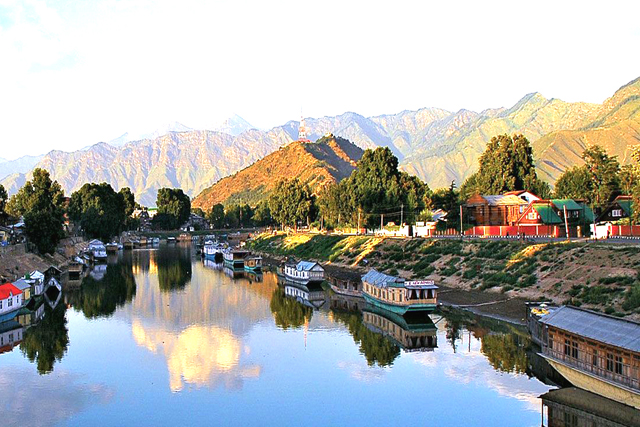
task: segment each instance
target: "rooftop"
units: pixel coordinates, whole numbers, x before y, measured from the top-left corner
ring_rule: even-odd
[[[590,339],[635,352],[640,353],[640,323],[635,322],[570,306],[562,306],[553,312],[545,316],[541,317],[540,322]]]
[[[301,261],[297,263],[296,268],[299,271],[309,271],[319,263],[307,261]]]
[[[21,295],[23,291],[19,289],[11,283],[5,283],[1,285],[0,286],[0,299],[4,300],[12,296]]]
[[[404,283],[404,279],[388,275],[381,273],[374,269],[372,269],[362,277],[362,281],[370,284],[377,287],[387,287],[391,285]]]
[[[499,206],[504,205],[504,206],[511,205],[527,205],[528,202],[515,195],[511,194],[506,194],[504,195],[483,195],[482,197],[486,200],[489,205]]]

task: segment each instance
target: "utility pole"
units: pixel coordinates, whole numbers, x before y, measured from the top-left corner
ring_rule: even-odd
[[[463,207],[464,206],[460,205],[460,235],[463,236]]]
[[[403,224],[403,209],[404,205],[402,203],[401,205],[401,220],[400,225],[402,228]]]
[[[384,214],[381,214],[381,234],[383,230],[383,220]]]
[[[360,234],[361,226],[361,210],[362,209],[358,208],[358,228],[357,232],[358,236]]]
[[[567,240],[570,241],[570,238],[568,224],[567,212],[566,203],[563,207],[564,218],[565,222],[565,229]]]

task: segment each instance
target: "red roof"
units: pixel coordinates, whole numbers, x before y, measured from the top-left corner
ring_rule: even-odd
[[[22,291],[12,284],[10,283],[7,283],[0,285],[0,299],[4,300],[8,298],[12,295],[14,296],[23,294],[22,293]]]

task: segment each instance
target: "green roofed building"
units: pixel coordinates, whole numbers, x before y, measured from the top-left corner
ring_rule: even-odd
[[[598,222],[615,222],[626,219],[632,216],[634,207],[633,204],[633,200],[631,196],[618,196],[605,208],[598,218]]]

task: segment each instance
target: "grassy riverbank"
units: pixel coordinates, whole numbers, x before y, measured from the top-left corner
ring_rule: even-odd
[[[627,316],[640,319],[640,246],[617,246],[604,243],[557,243],[535,244],[508,241],[395,239],[366,236],[334,236],[294,234],[290,235],[262,235],[247,243],[251,249],[267,254],[317,260],[352,268],[375,268],[386,273],[409,278],[431,278],[444,287],[502,294],[508,298],[523,298],[531,300],[551,300],[560,304],[572,304],[620,316]]]

